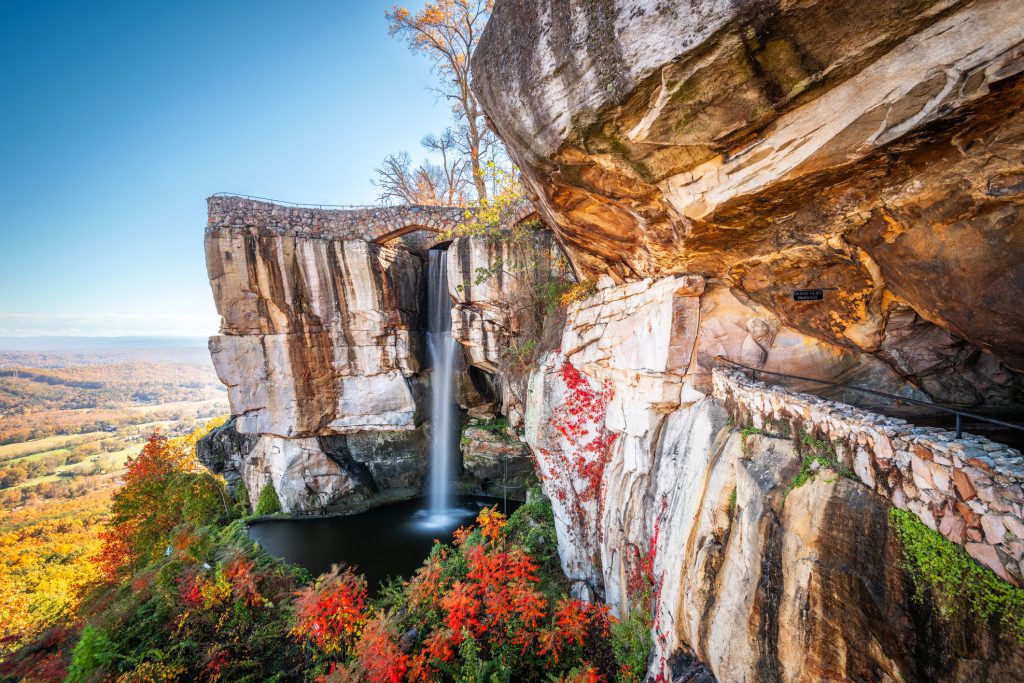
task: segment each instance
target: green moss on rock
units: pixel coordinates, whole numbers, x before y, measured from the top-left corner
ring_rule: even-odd
[[[893,507],[890,518],[903,545],[904,567],[913,581],[915,599],[922,603],[929,599],[936,609],[939,617],[947,622],[958,617],[966,617],[976,623],[988,623],[995,621],[1024,641],[1024,589],[1017,588],[1004,581],[989,569],[979,564],[963,549],[928,527],[910,512]]]

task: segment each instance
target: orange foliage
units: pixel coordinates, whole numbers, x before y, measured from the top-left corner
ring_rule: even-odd
[[[367,620],[367,584],[365,579],[350,568],[340,571],[336,568],[332,572],[321,576],[314,585],[308,586],[297,592],[295,604],[295,625],[290,632],[294,637],[312,643],[327,654],[349,653],[362,633]]]
[[[362,637],[355,646],[355,654],[365,674],[365,680],[371,683],[402,683],[409,666],[409,657],[401,651],[391,631],[387,620],[383,615],[377,614],[367,622]]]

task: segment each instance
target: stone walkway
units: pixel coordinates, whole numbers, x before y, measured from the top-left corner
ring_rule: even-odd
[[[807,432],[832,442],[842,463],[854,471],[859,480],[902,509],[913,511],[925,524],[966,549],[977,560],[1011,583],[1024,585],[1024,457],[1018,450],[969,434],[957,440],[954,432],[931,427],[915,426],[901,419],[887,417],[845,404],[751,380],[743,372],[732,369],[714,369],[714,396],[726,403],[738,424],[750,424],[759,428],[782,423],[790,425],[791,433]]]

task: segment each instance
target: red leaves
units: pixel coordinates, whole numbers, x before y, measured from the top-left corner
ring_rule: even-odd
[[[602,683],[607,679],[598,672],[593,665],[587,663],[581,668],[576,670],[559,679],[559,683]]]
[[[254,563],[243,556],[233,560],[225,571],[225,576],[232,585],[232,591],[236,599],[242,600],[246,604],[254,607],[264,604],[265,599],[258,590],[256,577],[253,572]]]
[[[441,606],[445,613],[445,623],[453,632],[461,632],[463,628],[467,628],[475,635],[479,635],[482,631],[483,626],[478,617],[481,610],[480,602],[477,596],[477,587],[467,582],[457,581],[451,589],[441,600]]]
[[[355,654],[369,683],[402,683],[409,666],[409,657],[402,652],[391,632],[386,618],[379,614],[367,621],[362,635],[355,647]]]
[[[604,471],[617,436],[606,429],[605,422],[608,404],[612,397],[611,386],[608,382],[599,385],[588,378],[567,360],[562,363],[559,375],[565,388],[562,404],[555,409],[549,423],[552,432],[560,437],[557,449],[538,449],[538,457],[548,470],[546,478],[552,494],[574,518],[575,526],[586,529],[589,525],[588,507],[592,504],[599,504]]]
[[[203,585],[204,581],[203,577],[191,573],[183,576],[179,579],[179,596],[182,602],[187,606],[193,608],[202,606],[204,602],[203,593]]]
[[[343,650],[353,656],[346,665],[334,671],[323,680],[358,680],[373,683],[421,683],[448,679],[470,660],[463,662],[463,647],[485,659],[499,653],[521,652],[522,662],[508,661],[509,666],[554,673],[550,667],[561,664],[560,672],[589,657],[594,644],[607,637],[609,622],[607,608],[563,597],[552,608],[540,588],[539,565],[521,548],[510,544],[504,532],[505,517],[494,510],[486,510],[478,517],[480,535],[469,529],[461,530],[456,547],[436,549],[408,585],[408,614],[420,615],[411,624],[399,614],[365,613],[365,585],[354,586],[350,572],[299,593],[295,633],[316,644],[328,654]],[[591,665],[573,670],[565,680],[586,683],[604,680]],[[396,637],[397,623],[416,628],[409,643]],[[228,571],[234,577],[245,575],[243,564]],[[339,622],[359,624],[355,630],[339,629]]]
[[[358,639],[367,620],[367,584],[364,578],[348,568],[343,571],[336,570],[320,577],[314,585],[306,587],[296,593],[295,608],[295,625],[290,632],[292,636],[312,643],[328,654],[349,651]]]
[[[410,606],[414,609],[422,607],[434,607],[441,594],[441,567],[439,557],[430,557],[423,566],[418,569],[416,574],[410,582],[407,592]]]
[[[556,663],[561,655],[570,645],[582,646],[593,633],[605,639],[608,635],[609,619],[607,606],[588,603],[578,600],[563,597],[555,606],[552,627],[544,631],[540,636],[541,654],[550,654]]]

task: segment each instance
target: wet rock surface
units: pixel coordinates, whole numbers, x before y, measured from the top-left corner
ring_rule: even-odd
[[[472,487],[471,492],[498,497],[506,497],[516,500],[525,500],[530,486],[537,483],[532,456],[528,448],[515,437],[508,434],[505,430],[474,424],[475,420],[471,420],[463,429],[460,441],[463,469],[462,485]]]

